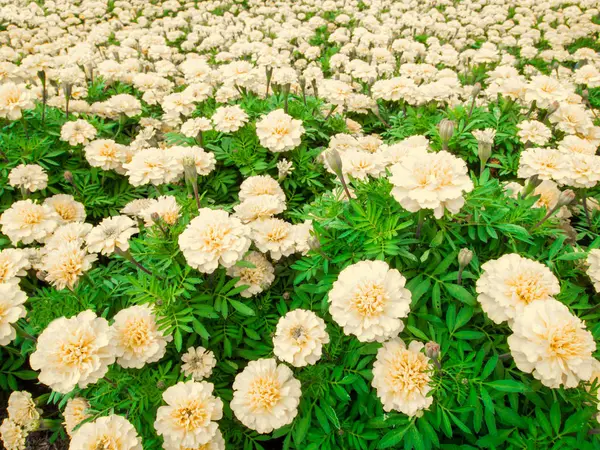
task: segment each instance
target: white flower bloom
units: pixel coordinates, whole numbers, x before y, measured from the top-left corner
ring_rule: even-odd
[[[156,420],[154,424],[157,434],[162,436],[167,444],[171,446],[178,445],[191,448],[196,448],[209,442],[218,433],[218,426],[216,421],[222,419],[223,402],[213,394],[214,385],[205,381],[199,382],[189,381],[187,382],[180,382],[168,388],[163,394],[163,399],[168,405],[158,408]]]
[[[286,199],[284,191],[276,180],[267,175],[260,175],[246,178],[240,186],[239,199],[242,202],[252,197],[256,197],[266,195],[272,195],[277,197],[279,201],[285,204]]]
[[[391,193],[394,198],[400,203],[402,207],[411,212],[416,212],[422,209],[432,209],[436,218],[441,218],[446,208],[452,213],[457,213],[464,204],[463,193],[473,191],[473,184],[467,173],[467,167],[464,161],[445,151],[428,154],[425,159],[422,154],[411,154],[404,158],[398,163],[392,166],[390,181],[394,186]]]
[[[59,250],[63,246],[72,243],[76,243],[81,246],[84,245],[86,237],[93,228],[92,224],[80,222],[73,222],[58,227],[54,232],[45,242],[44,251],[48,252],[52,250]]]
[[[109,139],[98,139],[87,144],[84,149],[85,155],[88,162],[92,167],[98,167],[104,170],[122,170],[123,164],[127,162],[127,148],[123,145],[117,143]]]
[[[295,252],[295,230],[292,224],[276,218],[266,218],[268,219],[257,220],[251,224],[252,232],[252,239],[259,250],[264,253],[269,252],[272,259],[277,261],[283,257],[288,256]]]
[[[22,115],[22,110],[26,109],[27,110],[32,109],[36,106],[33,101],[33,96],[31,91],[27,89],[24,84],[16,84],[12,82],[8,82],[0,85],[0,117],[13,121],[21,119]]]
[[[181,207],[177,203],[175,196],[161,196],[152,202],[137,215],[144,220],[146,226],[150,226],[154,225],[153,215],[156,214],[168,225],[175,225],[179,219]]]
[[[132,424],[125,418],[115,414],[105,417],[101,417],[92,422],[85,423],[75,432],[72,438],[69,450],[94,450],[98,449],[123,450],[143,450],[141,440]]]
[[[20,242],[24,244],[30,244],[35,241],[42,242],[54,231],[58,224],[58,215],[49,206],[37,204],[29,199],[14,202],[10,208],[4,211],[0,217],[1,230],[11,241],[15,245]]]
[[[51,322],[38,338],[36,351],[30,355],[30,364],[33,370],[40,370],[39,381],[57,392],[64,394],[69,393],[76,386],[83,388],[98,381],[106,374],[109,365],[115,362],[114,345],[110,338],[108,322],[102,318],[98,318],[94,312],[88,310],[68,319],[63,317]]]
[[[247,298],[254,296],[262,292],[271,285],[275,278],[273,265],[259,252],[251,252],[242,259],[255,267],[247,267],[238,265],[234,265],[227,269],[227,274],[232,277],[240,277],[239,281],[234,285],[237,287],[245,285],[249,287],[240,293],[241,296]]]
[[[18,284],[10,283],[0,283],[0,346],[6,346],[16,338],[16,331],[12,325],[20,319],[26,317],[26,311],[23,305],[27,300],[27,296],[20,288]]]
[[[6,450],[26,450],[26,439],[28,435],[28,432],[10,418],[5,418],[0,426],[0,438]]]
[[[68,400],[63,414],[65,419],[63,424],[68,435],[72,438],[74,428],[86,419],[90,417],[90,415],[87,411],[91,405],[82,397],[75,397]]]
[[[159,185],[172,182],[181,177],[183,173],[183,167],[177,160],[175,154],[166,150],[155,148],[147,148],[135,153],[129,163],[123,165],[130,182],[133,186],[139,186],[147,184]]]
[[[259,195],[261,196],[251,197],[246,199],[238,205],[234,206],[235,216],[239,218],[243,223],[247,223],[262,219],[269,218],[284,211],[286,208],[286,204],[280,200],[280,198],[274,195]]]
[[[329,310],[335,322],[342,327],[346,335],[355,335],[362,342],[383,341],[392,338],[402,331],[404,325],[401,319],[407,317],[410,310],[411,292],[405,288],[406,279],[395,269],[390,269],[387,263],[380,261],[362,261],[344,268],[339,275],[328,295],[330,305]]]
[[[235,132],[245,125],[248,120],[248,116],[244,110],[238,105],[231,106],[224,106],[217,108],[211,119],[214,125],[214,129],[220,132],[227,133]]]
[[[293,372],[285,364],[278,364],[273,358],[250,361],[244,370],[237,375],[233,384],[233,399],[230,406],[236,417],[247,427],[261,433],[268,433],[292,422],[297,414],[301,395],[301,383],[293,376]]]
[[[522,257],[517,254],[505,254],[496,260],[492,260],[482,264],[481,268],[483,272],[476,284],[477,298],[483,309],[491,320],[498,324],[507,321],[511,326],[516,317],[520,316],[527,305],[537,300],[549,300],[561,291],[558,280],[545,264]]]
[[[181,369],[185,376],[190,376],[195,381],[200,381],[210,376],[217,362],[213,352],[208,350],[200,346],[196,348],[190,347],[188,350],[181,358],[183,363]]]
[[[596,292],[600,292],[600,249],[594,249],[590,250],[586,261],[588,266],[587,273],[595,288]]]
[[[129,248],[129,239],[135,234],[139,232],[136,222],[127,216],[115,216],[103,219],[98,225],[94,227],[86,237],[88,251],[94,253],[100,253],[107,255],[114,253],[117,248],[126,252]]]
[[[163,332],[159,331],[155,316],[151,308],[145,305],[137,305],[120,310],[114,317],[114,322],[111,328],[111,338],[115,346],[115,353],[118,364],[125,368],[133,368],[140,369],[146,364],[159,361],[165,355],[167,343],[172,340],[172,336],[165,336]]]
[[[53,196],[46,198],[43,204],[49,206],[57,213],[59,225],[62,225],[74,222],[84,222],[86,217],[85,208],[82,203],[75,201],[73,196],[66,194],[57,194]]]
[[[178,163],[181,165],[181,169],[184,170],[184,164],[187,159],[191,159],[195,165],[197,174],[203,176],[210,174],[216,168],[216,159],[213,153],[204,151],[201,147],[197,146],[186,147],[178,146],[170,149]]]
[[[264,116],[256,124],[256,129],[257,135],[262,146],[273,152],[285,152],[293,149],[300,145],[301,141],[301,137],[304,133],[304,129],[302,125],[302,121],[294,119],[289,115],[285,113],[283,109],[277,109]]]
[[[187,262],[190,266],[204,273],[212,273],[220,264],[226,268],[230,267],[243,258],[251,243],[249,236],[250,229],[238,219],[229,215],[226,211],[203,208],[199,210],[199,215],[190,222],[183,233],[179,237],[179,246],[182,251]]]
[[[73,289],[80,277],[86,272],[92,268],[92,263],[97,260],[97,255],[93,254],[88,254],[86,250],[81,248],[81,242],[74,241],[62,244],[48,251],[42,258],[42,269],[45,273],[45,279],[57,289],[61,290],[66,288]]]
[[[433,397],[427,395],[431,390],[431,375],[433,368],[429,358],[422,352],[424,345],[416,341],[412,341],[407,348],[404,342],[399,337],[384,343],[382,347],[378,350],[376,360],[373,365],[373,377],[372,384],[377,391],[377,395],[382,401],[384,410],[388,412],[393,410],[401,412],[410,416],[415,416],[421,411],[429,408],[433,401]]]
[[[546,386],[552,388],[558,388],[562,386],[569,388],[576,387],[581,380],[586,381],[591,378],[595,360],[592,355],[596,348],[593,336],[586,328],[584,322],[570,312],[567,306],[556,300],[536,300],[525,307],[522,313],[516,317],[512,327],[513,333],[508,339],[508,343],[511,353],[518,368],[524,372],[531,373]]]
[[[81,144],[86,145],[97,136],[97,132],[96,128],[85,120],[79,118],[78,120],[66,122],[61,128],[60,139],[69,143],[69,145],[74,146]]]
[[[557,150],[542,148],[531,148],[521,152],[517,177],[525,179],[536,175],[543,180],[547,180],[560,178],[561,174],[565,173],[568,162],[568,158],[564,153]]]
[[[8,175],[8,184],[14,187],[22,188],[30,192],[41,190],[46,188],[48,183],[48,175],[42,167],[36,164],[21,164],[11,170]]]
[[[7,412],[10,419],[27,431],[32,431],[38,429],[40,422],[40,414],[41,410],[37,408],[30,393],[26,391],[16,391],[11,393],[8,402]]]
[[[517,134],[523,144],[530,143],[541,146],[545,145],[552,137],[552,132],[547,126],[540,122],[535,120],[527,121],[520,122],[517,126],[519,130]]]
[[[30,265],[28,254],[26,250],[20,249],[7,248],[0,251],[0,284],[18,284],[20,280],[18,277],[26,276],[26,270],[30,268],[31,264]]]
[[[325,322],[312,311],[297,309],[287,313],[287,314],[279,319],[273,339],[274,353],[279,359],[288,363],[296,367],[302,367],[310,364],[314,364],[321,358],[323,345],[329,343],[329,336],[326,330]]]

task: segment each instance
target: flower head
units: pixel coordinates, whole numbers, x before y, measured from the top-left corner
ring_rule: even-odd
[[[124,417],[117,415],[111,415],[106,417],[101,417],[92,422],[84,423],[73,435],[69,449],[72,450],[95,450],[99,449],[118,450],[143,450],[141,440],[132,424]]]
[[[213,352],[206,349],[200,346],[196,348],[192,347],[188,348],[188,351],[182,357],[182,362],[181,371],[187,376],[191,376],[194,381],[200,381],[206,378],[210,377],[211,373],[217,362]]]
[[[8,177],[9,185],[22,188],[30,192],[33,192],[47,188],[48,179],[48,175],[42,167],[36,164],[22,164],[10,170]]]
[[[126,252],[129,248],[129,239],[135,234],[139,232],[136,222],[129,217],[120,215],[103,219],[101,223],[93,228],[86,237],[87,248],[89,252],[100,253],[107,255],[114,253],[117,248]]]
[[[279,319],[273,340],[274,350],[274,354],[281,360],[289,363],[296,367],[301,367],[311,364],[315,364],[321,357],[323,345],[329,343],[329,336],[326,330],[325,322],[312,311],[297,309],[287,313],[287,314]]]
[[[53,232],[58,224],[58,215],[48,206],[35,203],[29,199],[14,202],[10,208],[4,211],[0,217],[1,232],[8,237],[14,245],[20,242],[25,244],[29,244],[35,241],[41,242]]]
[[[301,137],[304,132],[301,120],[297,120],[285,113],[283,109],[277,109],[264,116],[261,120],[256,123],[256,132],[262,146],[276,153],[288,151],[297,147],[301,142]]]

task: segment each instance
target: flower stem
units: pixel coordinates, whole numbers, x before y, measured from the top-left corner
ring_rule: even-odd
[[[124,251],[118,247],[115,247],[115,253],[120,256],[127,260],[144,272],[149,275],[154,276],[162,280],[164,279],[162,276],[156,275],[145,267],[132,256],[129,250]]]

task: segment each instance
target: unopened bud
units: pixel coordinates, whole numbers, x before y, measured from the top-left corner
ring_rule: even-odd
[[[37,75],[41,82],[44,84],[46,83],[46,74],[44,70],[41,70],[37,72]]]
[[[540,180],[538,175],[536,174],[529,178],[521,194],[522,198],[525,198],[530,194],[541,184],[542,180]]]
[[[284,292],[282,296],[285,300],[288,300],[290,297],[290,293],[288,292]]]
[[[165,382],[163,380],[159,380],[156,385],[156,386],[159,390],[163,390],[166,386]]]
[[[151,217],[152,221],[156,223],[156,222],[160,221],[160,216],[157,212],[153,212],[151,215]]]
[[[327,163],[332,170],[337,176],[342,177],[342,161],[341,157],[339,153],[336,149],[332,149],[325,152],[325,159]]]
[[[425,352],[428,357],[432,359],[437,360],[439,356],[440,352],[440,345],[434,341],[430,341],[425,344]]]
[[[482,87],[481,83],[477,82],[473,87],[472,93],[471,95],[474,100],[477,96],[478,96],[481,91]]]
[[[484,166],[485,166],[491,155],[492,151],[492,144],[488,142],[482,141],[478,141],[478,156],[483,167]]]
[[[63,175],[65,179],[67,182],[72,183],[74,182],[74,180],[72,172],[68,171],[65,171]]]
[[[569,204],[575,199],[576,195],[572,190],[568,189],[563,191],[562,191],[559,196],[556,207],[559,208],[563,206],[565,206]]]
[[[36,277],[41,281],[45,282],[46,280],[46,275],[44,271],[38,270],[36,273]]]
[[[441,140],[445,149],[448,143],[453,135],[455,127],[455,123],[448,119],[442,119],[438,125],[438,129]]]
[[[186,181],[192,184],[196,183],[198,177],[196,165],[194,157],[185,157],[183,160],[184,173]]]
[[[549,106],[547,110],[547,116],[549,116],[551,115],[559,109],[559,103],[556,101],[549,105]]]
[[[474,253],[470,249],[466,248],[462,248],[459,252],[458,257],[459,267],[464,268],[469,265],[473,257]]]

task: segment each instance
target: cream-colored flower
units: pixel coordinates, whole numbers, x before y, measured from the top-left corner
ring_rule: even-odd
[[[27,251],[23,249],[6,248],[6,249],[0,251],[0,284],[19,284],[19,277],[26,276],[26,270],[30,268],[29,256]]]
[[[40,424],[41,410],[37,408],[35,402],[33,401],[31,393],[24,391],[16,391],[11,393],[8,402],[7,412],[11,420],[12,420],[25,430],[30,431],[36,430]]]
[[[533,301],[540,300],[549,300],[561,291],[558,280],[554,275],[544,264],[522,257],[517,254],[505,254],[498,259],[485,262],[481,267],[483,272],[476,284],[476,290],[478,294],[478,299],[483,309],[491,320],[498,324],[508,320],[510,326],[517,317],[522,314],[524,308]]]
[[[59,250],[63,245],[67,245],[71,243],[76,243],[81,246],[84,245],[86,237],[93,228],[92,224],[80,222],[73,222],[58,227],[50,237],[45,241],[45,245],[43,249],[46,253],[52,250]]]
[[[46,188],[48,183],[48,175],[42,167],[36,164],[21,164],[9,171],[8,180],[10,186],[22,188],[30,192],[41,190]]]
[[[335,322],[342,327],[346,335],[355,335],[361,342],[384,341],[397,335],[405,327],[401,319],[407,317],[410,310],[411,292],[405,288],[406,279],[402,276],[398,270],[389,268],[388,264],[382,261],[362,261],[351,265],[342,270],[329,293],[329,310]]]
[[[576,387],[581,380],[586,381],[591,378],[595,360],[592,355],[596,348],[593,336],[586,328],[584,322],[570,312],[567,306],[556,300],[537,300],[526,306],[521,314],[516,317],[512,327],[513,333],[508,339],[508,343],[511,353],[518,368],[524,372],[531,373],[546,386],[552,388],[558,388],[562,386],[569,388]]]
[[[21,119],[22,115],[22,110],[27,110],[35,108],[32,92],[26,88],[24,84],[16,84],[12,82],[8,82],[0,85],[0,117],[13,121]]]
[[[134,154],[130,162],[123,165],[130,182],[133,186],[139,186],[147,184],[159,185],[172,182],[181,177],[183,173],[183,167],[178,161],[175,154],[171,152],[157,148],[146,148]]]
[[[29,244],[35,241],[42,242],[54,231],[58,224],[58,215],[48,206],[35,203],[30,199],[14,202],[10,208],[4,211],[0,217],[1,230],[11,241],[15,245],[20,242],[24,244]]]
[[[273,152],[277,153],[292,150],[300,145],[301,141],[301,137],[305,131],[302,125],[302,121],[294,119],[283,111],[283,109],[277,109],[264,116],[256,124],[256,132],[262,146]]]
[[[139,232],[136,222],[127,216],[114,216],[103,219],[98,225],[94,227],[86,237],[88,251],[92,253],[100,253],[107,255],[114,253],[117,248],[126,252],[129,248],[129,239],[135,234]]]
[[[542,148],[531,148],[523,151],[520,156],[519,166],[517,176],[524,179],[537,175],[540,179],[544,180],[557,179],[565,172],[568,164],[568,158],[564,153],[557,150]]]
[[[586,260],[588,267],[586,272],[593,284],[596,292],[600,292],[600,249],[591,249],[588,254],[587,260]]]
[[[521,122],[517,125],[518,131],[517,135],[523,144],[530,143],[541,146],[545,145],[552,137],[552,132],[547,126],[540,122],[535,120],[527,121],[528,120]]]
[[[59,225],[62,225],[74,222],[84,222],[86,217],[85,208],[82,203],[75,201],[73,196],[66,194],[57,194],[53,196],[46,198],[43,204],[49,206],[57,213]]]
[[[179,219],[181,207],[177,203],[175,196],[161,196],[151,202],[147,207],[140,211],[141,212],[137,215],[144,220],[146,226],[150,226],[154,225],[153,215],[157,214],[163,222],[169,225],[175,225]]]
[[[181,165],[182,170],[184,170],[185,161],[189,160],[193,161],[198,175],[205,176],[211,173],[216,168],[216,159],[213,153],[204,151],[203,147],[195,146],[188,147],[178,146],[170,149],[178,163]]]
[[[377,396],[381,399],[384,410],[388,412],[393,410],[401,412],[413,417],[421,411],[429,408],[433,401],[433,397],[427,395],[432,390],[431,381],[431,375],[433,368],[430,359],[422,352],[424,345],[416,341],[412,341],[407,348],[405,344],[399,337],[384,343],[382,347],[378,350],[376,360],[373,365],[373,377],[372,384],[377,391]]]
[[[121,209],[121,213],[130,216],[141,218],[141,214],[144,209],[148,208],[151,204],[155,202],[155,199],[142,198],[133,200],[128,203]]]
[[[496,130],[492,128],[486,128],[482,130],[475,130],[471,133],[476,139],[478,142],[482,142],[494,145],[495,134],[496,136]]]
[[[71,437],[74,435],[73,430],[82,422],[91,416],[87,411],[90,407],[89,403],[83,397],[75,397],[68,400],[63,414],[64,416],[64,422],[63,424],[68,435]]]
[[[463,160],[445,151],[428,154],[425,159],[421,154],[412,153],[392,167],[390,181],[394,186],[391,192],[392,196],[400,203],[402,207],[411,212],[416,212],[422,209],[432,209],[436,218],[441,218],[447,208],[452,213],[456,213],[461,209],[465,202],[462,194],[473,190],[473,184],[467,173],[467,166]]]
[[[104,170],[122,170],[123,164],[127,162],[127,148],[123,145],[117,143],[109,139],[100,139],[89,142],[85,147],[84,151],[86,159],[91,167],[98,167]]]
[[[94,312],[88,310],[68,319],[63,317],[51,322],[38,338],[36,351],[30,355],[30,364],[32,369],[41,371],[39,375],[39,381],[57,392],[65,394],[70,392],[76,386],[83,388],[98,381],[106,374],[109,365],[115,362],[114,345],[110,338],[108,322],[104,319],[97,317]]]
[[[235,132],[245,125],[248,120],[248,116],[244,110],[238,105],[231,106],[224,106],[217,108],[211,119],[214,125],[214,129],[220,132],[227,133]]]
[[[60,139],[69,143],[69,145],[74,146],[81,144],[86,145],[97,136],[97,132],[96,128],[85,120],[79,118],[78,120],[66,122],[61,128]]]
[[[132,424],[125,418],[115,414],[105,417],[101,417],[91,422],[86,423],[76,430],[72,438],[69,450],[95,450],[99,449],[116,450],[143,450],[141,440]]]
[[[16,338],[16,331],[12,325],[20,319],[26,317],[26,311],[23,305],[27,301],[27,296],[20,288],[18,284],[12,283],[0,283],[0,346],[6,346]]]
[[[240,278],[235,285],[237,287],[245,285],[249,287],[240,293],[241,296],[247,298],[254,296],[262,292],[270,286],[275,279],[273,266],[261,253],[252,251],[241,260],[250,264],[254,267],[249,267],[245,265],[234,265],[227,269],[227,274],[232,277],[238,277]]]
[[[240,186],[239,199],[242,202],[252,197],[256,197],[264,195],[271,195],[276,196],[279,201],[285,204],[286,199],[284,191],[276,180],[267,175],[260,175],[246,178]]]
[[[200,208],[198,216],[193,219],[179,237],[179,245],[188,264],[203,273],[212,273],[220,264],[227,268],[233,266],[237,261],[241,260],[251,244],[249,228],[237,218],[230,216],[225,210],[214,210],[207,208]]]
[[[164,450],[225,450],[225,442],[222,435],[221,431],[217,429],[215,434],[210,441],[206,443],[199,446],[189,447],[175,442],[169,441],[164,443],[163,446]]]
[[[312,311],[300,309],[296,309],[289,312],[278,320],[275,335],[273,338],[274,354],[281,360],[286,362],[296,367],[301,367],[314,364],[321,358],[323,345],[329,343],[329,336],[326,330],[325,322]]]
[[[209,442],[218,433],[218,426],[216,421],[222,419],[223,402],[213,394],[214,385],[205,381],[199,382],[189,381],[187,382],[180,382],[166,390],[162,396],[167,405],[158,408],[156,420],[154,424],[157,434],[162,436],[168,445],[179,445],[192,448],[196,448]]]
[[[272,259],[277,261],[283,257],[288,256],[295,252],[295,230],[292,224],[281,219],[273,218],[258,220],[251,224],[252,232],[252,239],[258,249],[265,254],[269,252]]]
[[[114,322],[111,328],[111,339],[115,346],[115,353],[118,364],[125,368],[133,368],[140,369],[146,364],[159,361],[165,354],[167,344],[172,338],[159,331],[155,315],[147,305],[136,305],[120,310],[114,317]]]
[[[212,127],[209,119],[201,117],[187,120],[181,127],[181,132],[184,136],[189,137],[196,137],[200,133],[204,131],[208,131],[212,129]]]
[[[56,289],[61,290],[66,288],[73,289],[80,277],[86,272],[92,268],[92,263],[97,260],[97,255],[93,254],[88,254],[86,250],[81,248],[82,242],[72,241],[61,245],[49,250],[42,258],[42,269],[45,273],[45,280],[52,284]]]
[[[29,433],[10,418],[5,418],[0,426],[0,438],[4,446],[5,450],[25,450],[26,446],[26,439]]]
[[[190,376],[195,381],[201,381],[206,378],[210,377],[215,366],[216,366],[217,362],[213,352],[208,350],[200,346],[195,348],[193,347],[188,348],[188,351],[182,357],[182,363],[181,370],[185,376]]]
[[[269,218],[284,211],[286,208],[286,204],[280,200],[280,198],[274,195],[262,195],[248,198],[239,204],[234,206],[235,216],[239,218],[243,223],[247,223],[262,219]]]
[[[268,433],[292,422],[297,414],[301,395],[301,383],[295,378],[290,368],[283,364],[277,364],[276,360],[272,358],[250,361],[244,370],[237,375],[233,384],[233,399],[229,405],[237,418],[247,427],[261,433]]]

